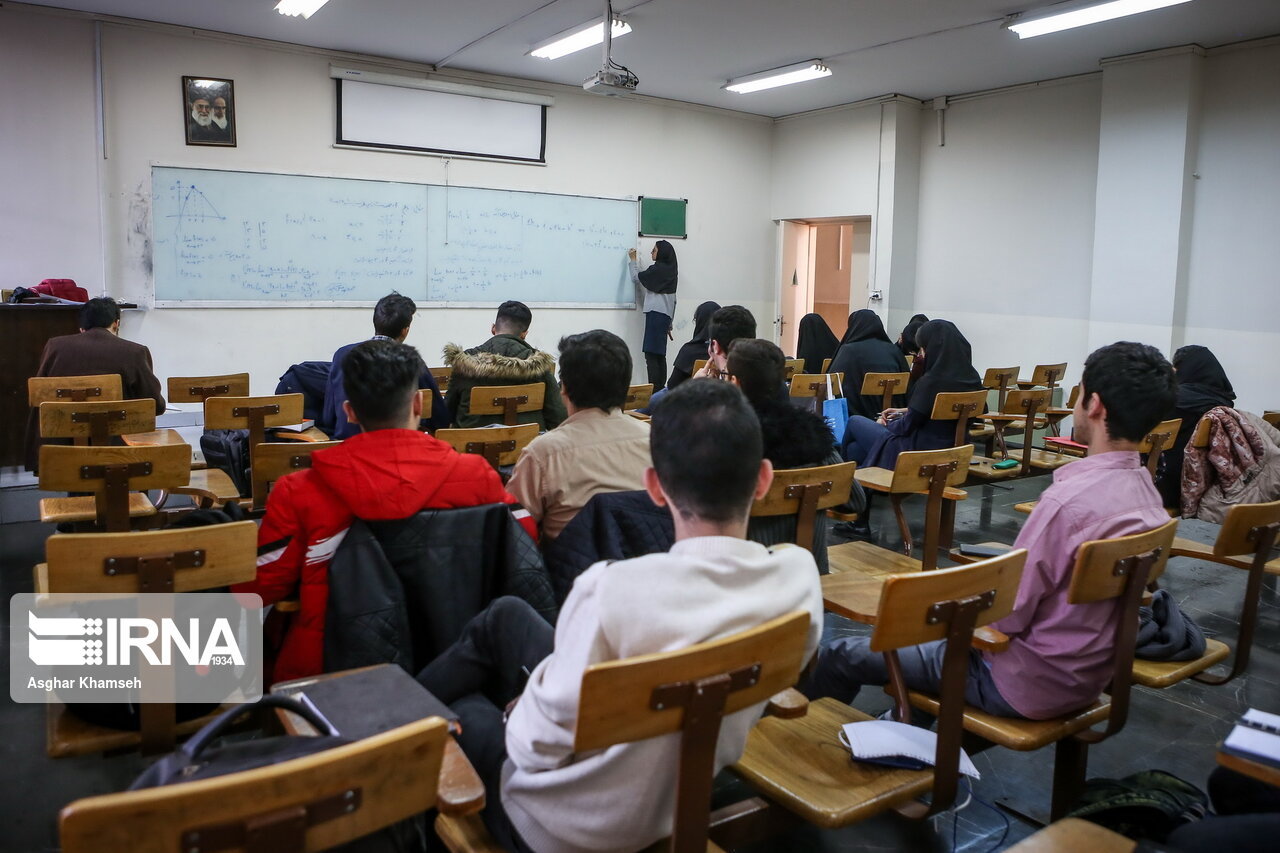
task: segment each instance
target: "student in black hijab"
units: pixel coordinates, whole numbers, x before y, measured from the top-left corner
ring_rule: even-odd
[[[695,361],[708,358],[708,343],[710,335],[710,321],[712,316],[721,306],[712,300],[699,305],[694,313],[694,328],[692,338],[680,347],[675,358],[672,371],[666,385],[667,389],[673,389],[691,377]]]
[[[796,357],[805,361],[804,372],[808,374],[821,374],[824,360],[833,359],[840,344],[824,318],[816,313],[808,313],[799,321]]]
[[[843,373],[843,385],[851,414],[875,420],[882,408],[883,398],[881,394],[860,395],[863,381],[866,373],[906,373],[909,368],[901,352],[889,339],[879,316],[868,308],[850,314],[846,335],[829,369],[833,373]],[[894,402],[900,406],[905,398],[899,395]]]
[[[1172,446],[1163,453],[1156,485],[1167,508],[1180,509],[1181,491],[1181,476],[1185,448],[1201,417],[1211,409],[1218,407],[1234,407],[1236,395],[1230,381],[1220,363],[1208,348],[1198,345],[1187,345],[1175,351],[1173,362],[1178,385],[1175,406],[1165,419],[1181,418],[1182,422]]]
[[[644,296],[642,307],[646,319],[642,350],[645,356],[648,378],[656,391],[662,388],[666,372],[666,351],[675,310],[678,273],[676,254],[672,245],[667,240],[658,240],[652,251],[653,264],[643,271],[638,271],[636,250],[629,250],[629,269],[633,283],[643,288]]]
[[[944,320],[932,320],[921,327],[915,338],[926,359],[924,374],[910,390],[906,409],[887,409],[876,421],[860,416],[851,417],[847,424],[843,442],[843,455],[846,460],[856,461],[862,466],[893,468],[899,453],[904,451],[949,448],[954,440],[955,422],[930,419],[935,397],[940,393],[975,391],[982,388],[981,379],[972,364],[971,345],[953,324]]]

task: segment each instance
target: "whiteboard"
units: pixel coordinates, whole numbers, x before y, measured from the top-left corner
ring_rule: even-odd
[[[632,307],[636,298],[626,268],[626,250],[635,244],[638,210],[636,201],[382,181],[152,166],[152,266],[157,307],[275,306],[370,304],[393,290],[428,304],[491,306],[510,298],[533,304],[590,307]]]
[[[533,303],[632,305],[635,297],[626,262],[626,250],[636,245],[637,202],[550,194],[432,186],[428,198],[428,302],[496,302],[512,299]]]

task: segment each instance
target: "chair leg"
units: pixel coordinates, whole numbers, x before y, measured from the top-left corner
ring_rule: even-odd
[[[912,552],[912,537],[902,509],[902,502],[908,496],[905,494],[892,494],[891,501],[902,539],[905,555],[910,556]]]
[[[1066,816],[1083,791],[1087,772],[1088,744],[1073,737],[1067,737],[1058,741],[1055,750],[1055,756],[1050,821],[1056,821]]]
[[[1221,676],[1199,673],[1193,676],[1194,680],[1210,685],[1217,686],[1229,682],[1244,672],[1248,665],[1259,609],[1263,580],[1265,576],[1265,565],[1277,537],[1277,525],[1256,529],[1258,546],[1249,574],[1239,622],[1239,628],[1233,664],[1228,674]]]

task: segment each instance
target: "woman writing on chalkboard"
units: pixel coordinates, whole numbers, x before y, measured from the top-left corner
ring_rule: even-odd
[[[648,378],[655,392],[664,387],[666,376],[666,351],[675,310],[678,273],[676,254],[673,247],[667,240],[658,240],[652,251],[653,264],[643,271],[638,270],[636,249],[629,250],[629,269],[633,283],[644,289],[643,310],[646,319],[642,350],[645,356]]]

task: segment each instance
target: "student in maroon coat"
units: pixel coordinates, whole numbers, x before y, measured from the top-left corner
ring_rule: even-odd
[[[123,399],[155,399],[157,416],[165,411],[165,400],[160,383],[154,373],[151,355],[147,347],[118,337],[121,313],[118,304],[108,296],[86,301],[80,312],[80,333],[52,338],[46,343],[40,364],[35,375],[40,377],[120,374],[122,382]],[[28,419],[27,436],[27,468],[36,471],[40,444],[38,410],[33,408]]]

